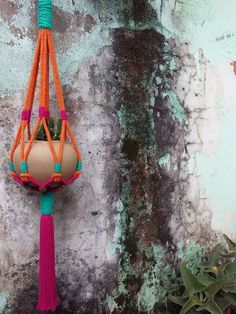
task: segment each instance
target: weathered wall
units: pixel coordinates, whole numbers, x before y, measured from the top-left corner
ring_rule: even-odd
[[[186,1],[166,0],[138,0],[118,1],[98,0],[68,1],[54,0],[54,35],[65,99],[72,125],[82,152],[85,170],[78,181],[58,194],[55,215],[58,290],[62,301],[57,313],[166,313],[164,306],[167,291],[171,292],[175,271],[173,267],[176,252],[181,256],[196,259],[202,251],[201,245],[208,245],[210,241],[216,241],[223,231],[235,238],[236,210],[236,197],[234,185],[236,171],[234,134],[236,130],[236,98],[234,62],[236,54],[234,42],[236,25],[234,13],[236,6],[232,1],[214,0],[190,0]],[[7,154],[17,127],[28,78],[37,31],[36,4],[31,1],[1,0],[0,5],[0,83],[1,105],[0,129],[1,139],[0,232],[0,313],[9,308],[9,313],[34,313],[37,294],[37,279],[39,231],[38,196],[24,190],[11,181],[7,172]],[[51,104],[56,104],[52,83]],[[186,252],[182,250],[181,242],[187,244]]]

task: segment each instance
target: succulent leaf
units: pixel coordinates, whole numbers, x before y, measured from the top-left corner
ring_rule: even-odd
[[[200,300],[195,296],[194,295],[190,296],[190,297],[184,305],[181,311],[180,310],[180,314],[184,314],[189,312],[188,311],[192,308],[197,305],[202,305],[202,301],[201,303]]]
[[[216,314],[223,314],[222,310],[220,308],[216,303],[212,297],[205,303],[206,304],[199,306],[201,307],[198,307],[197,311],[208,311],[209,313]]]
[[[185,298],[182,296],[177,296],[169,295],[168,298],[170,301],[176,304],[183,306],[186,302],[186,298]]]
[[[236,242],[232,241],[226,234],[223,234],[223,236],[227,244],[230,251],[236,251]]]
[[[223,311],[228,308],[231,304],[231,301],[226,299],[227,298],[215,298],[215,302],[221,310],[222,311]]]
[[[214,297],[221,289],[229,283],[228,279],[223,279],[225,280],[219,280],[219,281],[217,280],[206,288],[204,292],[210,297]]]
[[[214,278],[211,276],[206,272],[200,272],[198,276],[197,276],[200,282],[201,282],[205,285],[208,286],[213,283],[215,282],[215,278]]]
[[[208,268],[215,267],[219,265],[219,261],[220,253],[222,249],[222,245],[221,244],[217,244],[212,250],[210,253],[207,261],[202,263],[200,266],[202,268]]]
[[[188,297],[192,295],[201,291],[205,290],[206,286],[196,277],[198,276],[193,275],[189,270],[184,264],[181,264],[180,266],[181,276],[182,276],[185,288],[185,293],[184,291],[183,297]]]

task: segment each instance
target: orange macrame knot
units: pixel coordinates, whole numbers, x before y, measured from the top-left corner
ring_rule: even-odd
[[[62,178],[62,174],[60,173],[54,173],[52,177],[54,182],[59,183],[60,182]]]
[[[14,180],[17,176],[15,172],[10,172],[11,177],[12,177]]]
[[[29,180],[30,174],[28,173],[21,173],[20,175],[22,179],[24,182],[28,182]]]
[[[81,172],[80,171],[76,171],[74,174],[75,177],[78,178]]]

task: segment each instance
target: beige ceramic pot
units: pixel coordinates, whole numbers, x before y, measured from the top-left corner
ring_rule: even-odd
[[[51,178],[54,172],[54,164],[52,154],[49,145],[48,141],[35,141],[33,143],[27,160],[28,172],[31,176],[41,182],[45,182]],[[63,154],[61,166],[62,171],[61,171],[63,179],[68,179],[72,176],[76,169],[77,163],[77,156],[75,151],[72,145],[68,143],[64,143],[63,148]],[[13,160],[15,171],[18,176],[19,176],[21,172],[20,146],[19,144],[14,153]],[[59,141],[53,141],[54,148],[58,156],[59,146]]]

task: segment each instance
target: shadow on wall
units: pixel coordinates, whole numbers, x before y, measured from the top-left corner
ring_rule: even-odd
[[[172,72],[171,63],[176,57],[169,43],[162,34],[149,27],[152,20],[157,18],[153,11],[145,1],[134,1],[130,9],[130,15],[126,25],[112,31],[114,58],[113,66],[114,82],[116,93],[114,99],[122,131],[120,143],[120,148],[122,167],[122,190],[121,194],[122,208],[120,220],[122,234],[120,238],[122,250],[119,268],[119,278],[118,287],[109,300],[113,313],[166,313],[165,303],[167,294],[173,287],[174,275],[167,270],[160,274],[155,252],[163,252],[161,245],[172,244],[172,239],[169,229],[170,216],[175,208],[181,204],[181,198],[179,178],[180,168],[173,169],[173,175],[169,176],[159,163],[160,158],[166,154],[172,156],[183,153],[185,149],[185,133],[184,118],[179,119],[173,116],[172,108],[170,103],[171,97],[174,93],[171,88],[172,78]],[[176,249],[168,253],[169,259],[173,258]],[[184,193],[185,186],[183,182],[181,192]]]
[[[97,12],[101,21],[110,22],[115,22],[119,23],[113,26],[117,27],[119,24],[125,27],[129,27],[133,25],[135,27],[141,26],[145,27],[152,23],[156,23],[157,19],[156,13],[154,9],[149,5],[148,1],[142,0],[131,0],[123,1],[125,0],[120,1],[112,0],[103,0],[93,1],[89,0],[93,6],[95,11]]]

